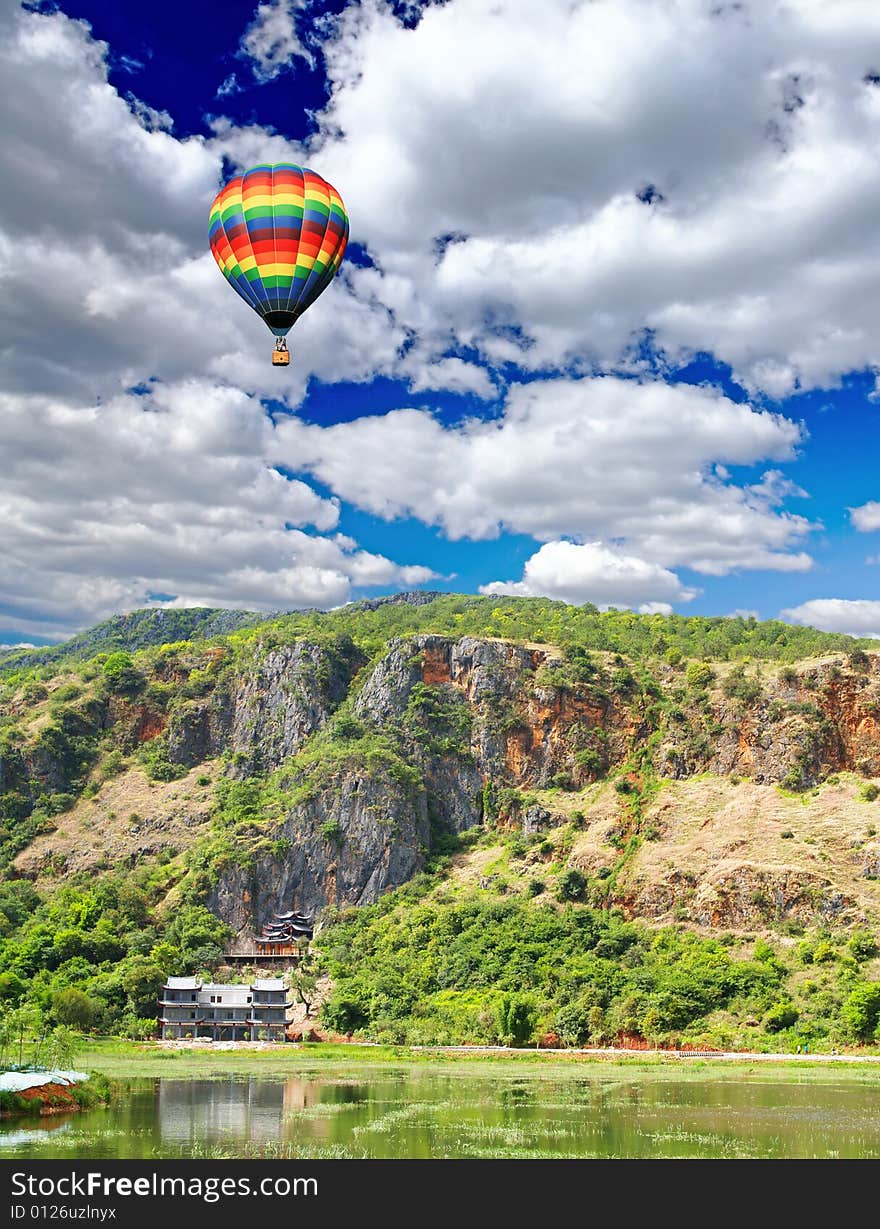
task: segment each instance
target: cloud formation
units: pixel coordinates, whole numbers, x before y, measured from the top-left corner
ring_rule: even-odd
[[[354,540],[334,532],[340,515],[337,502],[320,496],[303,482],[286,478],[268,460],[275,428],[254,401],[239,390],[192,381],[90,405],[39,397],[0,397],[0,455],[13,459],[3,473],[0,507],[4,549],[0,558],[0,624],[36,635],[59,636],[115,612],[145,604],[156,593],[175,595],[178,605],[220,605],[271,610],[315,606],[324,608],[348,601],[354,585],[413,586],[434,578],[430,568],[398,565],[385,557],[360,550]]]
[[[364,381],[392,369],[408,332],[377,297],[369,271],[348,267],[319,308],[305,317],[292,340],[298,361],[281,380],[266,359],[272,343],[266,326],[228,289],[207,248],[207,211],[221,181],[223,157],[264,157],[265,133],[244,135],[218,122],[215,138],[175,138],[169,118],[120,93],[107,81],[107,45],[93,39],[87,25],[58,13],[46,15],[7,9],[0,13],[0,105],[8,118],[6,139],[0,146],[0,176],[4,183],[0,237],[4,292],[0,300],[0,326],[5,342],[0,358],[2,388],[56,395],[107,396],[153,377],[171,381],[206,377],[296,405],[302,400],[309,379]],[[277,157],[291,157],[291,145],[276,137]]]
[[[513,385],[498,419],[474,419],[446,428],[426,410],[407,409],[324,427],[289,419],[280,424],[275,440],[280,462],[315,476],[343,499],[385,519],[408,515],[440,527],[451,538],[491,539],[506,529],[547,542],[567,535],[592,542],[619,540],[631,554],[662,567],[687,566],[706,574],[722,575],[740,568],[808,569],[813,561],[799,546],[812,527],[809,521],[779,507],[792,490],[774,470],[753,486],[741,487],[722,476],[717,463],[752,465],[760,461],[791,459],[801,439],[801,427],[786,418],[731,401],[710,389],[607,377],[602,379],[558,380]]]
[[[314,66],[314,56],[301,42],[296,29],[296,15],[308,6],[310,0],[269,0],[258,5],[252,21],[242,38],[240,48],[241,55],[251,61],[254,76],[261,81],[271,80],[290,67],[296,59],[304,59],[310,66]]]
[[[866,49],[878,43],[880,10],[799,0],[721,6],[709,0],[597,0],[589,6],[546,0],[536,41],[533,13],[516,0],[450,0],[403,24],[388,5],[369,0],[322,27],[331,101],[306,147],[266,129],[215,116],[208,136],[175,137],[172,117],[109,85],[106,48],[80,20],[5,7],[0,15],[0,101],[9,119],[0,157],[4,191],[0,228],[3,430],[4,593],[3,624],[29,634],[56,634],[163,592],[186,601],[266,607],[343,602],[356,585],[420,584],[434,572],[367,553],[336,532],[340,499],[385,519],[411,515],[457,539],[526,533],[537,545],[520,578],[489,580],[486,590],[570,593],[574,599],[663,609],[693,594],[672,569],[686,567],[711,577],[742,569],[808,570],[811,521],[787,509],[802,493],[779,469],[806,441],[798,423],[704,389],[664,384],[637,346],[647,336],[672,361],[709,349],[755,391],[775,397],[874,362],[878,328],[880,88]],[[295,364],[281,375],[269,366],[267,329],[225,285],[206,248],[206,211],[226,169],[269,158],[309,162],[339,186],[374,267],[349,265],[291,338]],[[381,374],[406,380],[413,394],[447,391],[484,401],[486,416],[445,426],[426,409],[406,408],[328,427],[265,415],[257,397],[299,406],[310,381],[367,383]],[[312,58],[296,32],[296,0],[265,0],[242,37],[242,53],[263,81]],[[876,503],[850,510],[855,529],[880,529]],[[732,477],[732,466],[767,466],[763,477]]]
[[[737,4],[679,0],[660,5],[637,0],[545,0],[536,39],[534,10],[516,0],[456,0],[426,8],[414,29],[399,22],[389,6],[371,0],[347,10],[323,50],[333,92],[314,151],[331,180],[345,185],[356,238],[367,243],[384,271],[410,283],[418,300],[430,302],[436,334],[446,327],[494,361],[513,360],[535,370],[571,363],[615,365],[645,331],[674,360],[703,349],[728,362],[747,386],[778,398],[797,387],[824,385],[877,361],[880,216],[873,204],[880,189],[880,87],[872,51],[880,38],[880,9],[870,4],[827,5],[810,0],[750,0]]]
[[[563,541],[545,543],[525,564],[523,579],[517,582],[496,581],[480,587],[480,593],[519,596],[542,596],[574,604],[593,603],[601,608],[613,606],[632,607],[646,613],[671,613],[673,602],[689,601],[697,592],[686,588],[674,573],[655,564],[612,550],[598,542],[579,544]]]
[[[852,600],[835,598],[809,600],[795,607],[781,611],[781,618],[790,622],[807,625],[831,632],[837,632],[858,637],[880,638],[880,600]]]
[[[872,532],[880,529],[880,502],[871,501],[858,507],[849,508],[851,523],[860,532]]]

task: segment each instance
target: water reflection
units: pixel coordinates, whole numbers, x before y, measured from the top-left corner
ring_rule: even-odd
[[[189,1081],[160,1080],[157,1092],[157,1116],[163,1142],[177,1145],[230,1138],[257,1142],[277,1139],[285,1105],[289,1098],[292,1104],[304,1100],[305,1093],[301,1081],[287,1081],[282,1084],[251,1079],[246,1082],[204,1079]]]
[[[41,1157],[306,1156],[444,1157],[461,1156],[670,1156],[880,1157],[880,1109],[873,1079],[799,1081],[795,1078],[669,1072],[658,1068],[635,1073],[605,1066],[586,1073],[510,1072],[379,1067],[356,1072],[325,1069],[285,1077],[131,1080],[112,1105],[59,1119],[0,1121],[0,1155]]]

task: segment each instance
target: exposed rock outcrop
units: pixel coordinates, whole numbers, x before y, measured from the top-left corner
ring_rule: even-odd
[[[620,772],[622,796],[638,790],[644,772],[686,783],[700,774],[746,778],[758,785],[805,789],[842,770],[880,776],[880,657],[870,654],[811,662],[798,670],[767,667],[732,676],[728,664],[715,666],[698,685],[680,667],[654,664],[652,677],[636,678],[636,665],[610,653],[571,658],[553,646],[520,644],[499,639],[423,634],[391,640],[380,659],[372,662],[345,637],[252,646],[250,658],[214,647],[192,661],[170,653],[137,693],[125,696],[85,695],[62,711],[48,699],[28,738],[0,746],[0,790],[27,814],[28,793],[62,793],[87,775],[99,738],[130,754],[147,744],[163,750],[166,780],[217,759],[221,774],[242,781],[277,774],[276,802],[213,879],[211,905],[239,931],[248,931],[279,908],[314,912],[329,904],[365,903],[417,873],[443,834],[462,833],[489,818],[518,823],[527,837],[559,824],[565,795]],[[700,923],[724,916],[746,922],[764,910],[794,917],[808,907],[847,917],[851,903],[821,877],[790,879],[784,869],[735,863],[703,870],[688,884],[677,870],[619,886],[632,909],[663,917],[683,907]],[[605,870],[630,834],[628,804],[614,793],[618,846],[583,850],[583,867]],[[858,849],[864,878],[880,876],[876,845]],[[660,809],[651,818],[657,840],[664,840],[664,815]],[[528,792],[553,788],[560,793],[537,802]],[[210,823],[201,800],[194,828]]]

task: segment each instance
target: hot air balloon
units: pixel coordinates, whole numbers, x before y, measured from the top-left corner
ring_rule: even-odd
[[[213,256],[230,285],[259,314],[276,337],[273,365],[289,365],[290,357],[285,338],[290,328],[330,284],[342,261],[349,233],[349,220],[339,193],[316,172],[290,163],[257,165],[231,180],[216,196],[210,210],[209,237]]]

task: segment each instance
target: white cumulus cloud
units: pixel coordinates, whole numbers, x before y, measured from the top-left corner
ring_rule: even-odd
[[[639,608],[642,613],[671,613],[671,602],[688,601],[696,595],[695,590],[686,588],[674,573],[657,565],[612,549],[598,542],[579,544],[564,541],[555,541],[544,544],[525,564],[522,581],[512,582],[495,581],[480,587],[482,593],[521,596],[543,596],[576,604],[591,602],[603,609],[612,606]]]
[[[426,410],[407,409],[324,427],[292,419],[280,423],[275,439],[280,463],[314,475],[341,498],[386,519],[407,515],[441,527],[450,538],[491,538],[506,530],[549,541],[565,536],[590,541],[620,541],[628,552],[665,567],[684,566],[718,576],[739,568],[808,569],[813,561],[800,546],[812,527],[809,521],[778,506],[793,491],[772,470],[762,483],[742,487],[718,475],[717,462],[745,465],[791,458],[802,438],[801,427],[786,418],[732,402],[711,389],[610,378],[528,382],[511,387],[501,417],[445,427]]]
[[[863,599],[857,600],[834,598],[809,600],[795,607],[780,611],[780,617],[787,621],[814,627],[825,631],[842,633],[858,637],[880,638],[880,601]]]
[[[511,358],[537,370],[569,363],[614,365],[645,330],[675,360],[704,349],[727,361],[746,385],[779,398],[794,388],[833,383],[845,372],[877,363],[880,215],[874,206],[880,187],[880,87],[876,84],[880,7],[867,3],[826,5],[809,0],[750,0],[728,5],[709,0],[596,0],[588,4],[544,0],[538,31],[534,6],[518,0],[455,0],[426,8],[416,26],[399,22],[390,6],[369,0],[347,10],[322,50],[333,90],[314,149],[350,204],[355,237],[368,244],[384,272],[410,284],[410,296],[432,307],[420,338],[449,331],[498,362]]]
[[[238,390],[196,381],[159,386],[144,395],[122,394],[98,405],[8,394],[0,395],[0,453],[7,461],[0,490],[3,549],[0,559],[0,625],[26,633],[58,636],[118,611],[144,605],[152,594],[173,594],[180,605],[220,605],[261,609],[335,606],[349,599],[354,585],[412,586],[434,578],[432,570],[418,565],[399,565],[334,532],[340,515],[336,501],[320,496],[304,482],[283,476],[270,460],[275,429],[258,402]]]
[[[859,532],[871,532],[880,529],[880,502],[870,501],[863,505],[849,509],[851,522]]]
[[[290,67],[296,58],[305,60],[309,65],[314,65],[314,56],[301,42],[296,29],[297,14],[308,7],[309,0],[269,0],[258,5],[252,21],[241,40],[241,54],[251,61],[254,74],[260,82],[271,80]]]

